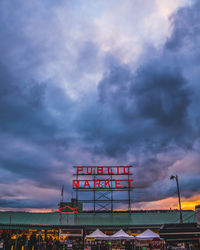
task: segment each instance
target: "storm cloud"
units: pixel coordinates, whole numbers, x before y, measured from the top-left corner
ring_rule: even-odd
[[[69,200],[71,196],[71,178],[73,165],[114,165],[133,164],[134,176],[133,208],[135,203],[159,200],[176,195],[176,186],[169,181],[170,174],[179,174],[182,195],[187,198],[196,194],[200,191],[199,168],[199,143],[200,135],[199,124],[200,118],[199,55],[200,18],[198,14],[200,7],[198,1],[178,1],[168,6],[168,0],[161,4],[156,1],[149,1],[147,9],[141,8],[141,4],[148,4],[144,1],[113,1],[109,4],[105,1],[97,1],[95,7],[93,1],[86,3],[70,1],[59,1],[54,3],[35,1],[9,1],[3,0],[0,4],[0,30],[1,34],[0,51],[0,139],[1,143],[0,160],[0,169],[2,177],[0,208],[55,208],[60,198],[61,185],[65,184],[65,198]],[[187,171],[191,163],[192,165],[190,175]]]

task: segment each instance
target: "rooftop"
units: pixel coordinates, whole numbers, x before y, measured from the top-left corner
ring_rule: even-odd
[[[64,227],[105,226],[115,226],[113,227],[122,226],[150,226],[161,225],[166,224],[179,223],[179,211],[175,210],[170,211],[146,211],[136,212],[132,211],[131,213],[119,212],[111,214],[112,213],[80,213],[75,215],[73,214],[61,214],[57,212],[47,213],[40,213],[18,212],[0,212],[0,228],[4,228],[33,227]],[[183,211],[183,223],[196,223],[195,211],[189,210]]]

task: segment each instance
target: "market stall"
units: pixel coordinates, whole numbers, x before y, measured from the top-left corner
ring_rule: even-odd
[[[134,243],[133,241],[135,237],[133,236],[131,236],[121,229],[122,230],[120,230],[111,236],[109,238],[112,243],[112,249],[133,249]]]
[[[148,247],[145,249],[161,249],[164,243],[163,239],[161,239],[159,235],[149,229],[147,229],[142,233],[136,236],[135,239],[137,240],[137,244],[136,244],[139,248],[142,247]]]
[[[98,229],[95,230],[95,231],[88,235],[85,236],[86,240],[89,239],[94,238],[96,240],[109,240],[109,236],[108,236]]]
[[[98,229],[95,230],[95,231],[88,235],[87,234],[85,238],[86,242],[86,245],[88,250],[99,249],[97,250],[104,249],[108,249],[108,246],[109,236],[108,236]]]

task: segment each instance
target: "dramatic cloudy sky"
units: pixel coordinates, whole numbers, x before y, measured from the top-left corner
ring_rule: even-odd
[[[55,209],[59,201],[61,186],[65,184],[65,199],[71,199],[72,165],[122,165],[132,164],[134,177],[133,208],[168,208],[177,206],[176,183],[169,180],[170,174],[178,174],[183,202],[190,204],[198,203],[200,187],[200,18],[200,2],[189,0],[61,0],[54,1],[45,0],[0,0],[0,7],[0,171],[1,175],[0,190],[0,210],[15,209]]]

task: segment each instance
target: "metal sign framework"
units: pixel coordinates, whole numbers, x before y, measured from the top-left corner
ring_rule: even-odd
[[[75,192],[77,202],[88,203],[93,204],[93,212],[100,211],[105,211],[114,212],[114,204],[118,203],[119,204],[123,203],[128,205],[128,211],[131,212],[131,193],[132,187],[131,183],[134,179],[130,179],[132,175],[131,170],[132,166],[80,166],[74,166],[75,172],[77,172],[72,175],[75,176],[75,180],[73,180],[73,189]],[[79,199],[80,192],[85,192],[85,196],[89,197],[89,199]],[[114,197],[118,192],[123,193],[121,200],[119,194],[117,199]],[[78,168],[82,170],[87,168],[87,172],[82,171],[78,171]],[[88,168],[93,169],[88,174]],[[101,168],[101,172],[100,173],[99,168]],[[85,184],[82,183],[87,183],[87,187]],[[124,195],[125,191],[127,195]],[[91,185],[88,183],[92,183]]]

